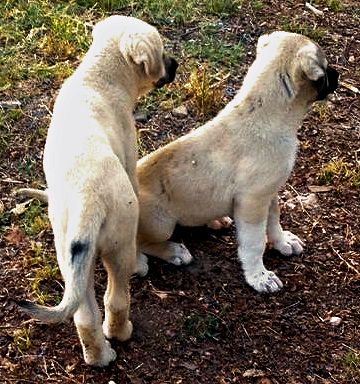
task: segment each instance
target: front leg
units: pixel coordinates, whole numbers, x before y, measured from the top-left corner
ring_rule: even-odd
[[[238,251],[238,257],[242,265],[247,283],[257,291],[261,293],[266,292],[271,293],[280,290],[283,286],[281,280],[277,277],[275,273],[266,269],[263,263],[263,255],[266,245],[266,227],[267,225],[270,200],[263,196],[248,196],[235,203],[234,211],[234,215],[237,231],[237,235],[239,244]]]
[[[280,224],[280,209],[278,203],[278,199],[276,195],[272,200],[269,209],[269,214],[268,218],[267,229],[268,241],[272,244],[273,248],[277,250],[282,254],[286,256],[289,256],[293,254],[298,255],[302,253],[304,244],[297,236],[288,231],[283,230]]]

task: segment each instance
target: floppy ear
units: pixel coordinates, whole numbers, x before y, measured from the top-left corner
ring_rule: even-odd
[[[309,80],[316,81],[325,76],[325,70],[323,66],[319,63],[319,59],[318,48],[313,44],[308,44],[299,50],[297,56],[302,70]]]
[[[147,76],[151,76],[156,75],[157,70],[162,59],[158,48],[153,46],[150,41],[145,40],[143,34],[134,34],[130,35],[124,36],[120,39],[119,46],[120,50],[128,62],[131,62],[139,66],[143,66],[144,71]]]

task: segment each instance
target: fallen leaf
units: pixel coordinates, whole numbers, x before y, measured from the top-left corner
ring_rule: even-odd
[[[31,203],[32,199],[23,203],[17,204],[16,204],[15,208],[13,208],[10,212],[16,215],[20,215],[25,212],[30,203]]]
[[[18,246],[24,241],[25,237],[23,231],[18,227],[12,227],[7,233],[4,237],[7,242],[12,245]]]

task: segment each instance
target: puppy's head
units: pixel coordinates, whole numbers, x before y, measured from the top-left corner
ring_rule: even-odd
[[[102,21],[96,25],[93,32],[94,42],[97,39],[116,41],[119,50],[125,60],[127,66],[131,66],[137,77],[136,81],[139,88],[139,93],[144,93],[154,87],[159,88],[174,80],[178,65],[175,59],[168,57],[164,52],[163,44],[160,36],[156,28],[141,20],[131,17],[115,15],[108,18]],[[124,76],[129,75],[124,73]]]
[[[316,91],[316,100],[321,100],[325,99],[327,95],[334,92],[338,85],[339,73],[333,68],[329,66],[324,54],[320,47],[309,40],[298,52],[296,57],[299,61],[301,69],[304,74],[311,82]]]
[[[327,95],[335,91],[338,85],[339,73],[333,68],[329,66],[322,49],[308,38],[302,35],[282,31],[278,31],[270,34],[261,36],[258,41],[257,50],[257,57],[263,55],[266,57],[273,56],[274,60],[273,64],[277,66],[279,70],[279,77],[280,87],[282,87],[286,96],[291,99],[298,97],[306,98],[308,102],[325,99]]]

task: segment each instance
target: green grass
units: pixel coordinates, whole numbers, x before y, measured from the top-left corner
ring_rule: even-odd
[[[357,380],[355,381],[350,381],[353,382],[360,382],[360,353],[356,352],[353,350],[351,350],[343,356],[342,363],[343,367],[345,368],[347,377],[352,380]]]
[[[351,164],[340,159],[334,159],[329,162],[323,167],[321,172],[318,178],[319,182],[323,184],[332,184],[336,182],[342,182],[346,181],[355,187],[360,187],[360,165],[357,161],[355,164]]]
[[[187,56],[196,57],[197,59],[207,63],[211,66],[216,67],[218,71],[220,68],[232,68],[240,63],[244,53],[243,45],[238,41],[230,41],[226,42],[223,35],[222,26],[220,23],[206,21],[205,23],[200,23],[198,33],[195,38],[184,42],[184,54]]]
[[[31,293],[39,304],[45,304],[51,302],[56,304],[60,302],[60,298],[57,293],[50,293],[48,289],[55,281],[61,279],[59,268],[54,254],[48,252],[40,242],[31,241],[30,246],[24,259],[24,266],[31,268],[31,273],[28,279],[28,288]]]
[[[325,30],[323,28],[319,27],[314,27],[310,25],[305,22],[301,22],[295,19],[290,19],[286,17],[285,17],[282,23],[282,24],[281,28],[286,31],[301,34],[306,36],[315,41],[320,43],[325,34]]]
[[[68,61],[77,59],[85,52],[89,45],[90,39],[90,32],[85,23],[86,18],[91,18],[91,10],[81,9],[74,1],[70,2],[43,0],[32,1],[18,0],[5,0],[0,3],[0,73],[0,90],[12,88],[16,82],[31,79],[57,78],[61,80],[71,73]]]
[[[23,353],[27,351],[30,347],[31,346],[30,333],[30,329],[31,328],[23,326],[25,327],[17,329],[12,333],[13,343],[13,344],[15,348],[18,352]]]
[[[218,317],[210,313],[204,314],[199,313],[195,311],[189,314],[184,320],[182,326],[182,331],[186,337],[191,337],[197,340],[211,339],[212,340],[218,341],[224,332],[224,325],[222,320]]]
[[[339,0],[313,0],[314,4],[319,5],[323,7],[327,7],[330,11],[335,12],[339,12],[343,9],[343,5],[341,1]]]
[[[24,230],[24,231],[28,236],[35,237],[41,232],[49,228],[50,228],[50,223],[47,215],[46,210],[42,204],[37,200],[33,200],[29,206],[21,216],[20,219],[21,226]]]

